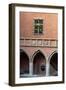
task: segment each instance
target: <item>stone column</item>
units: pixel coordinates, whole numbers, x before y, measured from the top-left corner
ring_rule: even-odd
[[[29,63],[29,75],[32,76],[33,74],[33,62],[31,60]]]
[[[49,76],[49,64],[50,64],[47,58],[46,63],[46,76]]]

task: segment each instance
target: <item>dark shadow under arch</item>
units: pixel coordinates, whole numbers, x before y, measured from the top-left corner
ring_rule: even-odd
[[[20,53],[20,75],[29,74],[29,58],[25,51],[21,50]]]
[[[33,64],[33,74],[38,75],[44,75],[45,77],[46,71],[46,59],[42,52],[39,50],[38,51],[34,53]]]
[[[50,62],[50,76],[57,76],[58,74],[58,54],[59,53],[55,52],[51,55]]]

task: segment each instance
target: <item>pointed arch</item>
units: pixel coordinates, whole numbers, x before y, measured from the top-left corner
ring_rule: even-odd
[[[39,50],[35,52],[33,56],[33,74],[40,75],[45,75],[46,73],[46,59],[43,53]]]
[[[45,58],[46,60],[45,54],[40,50],[36,50],[38,51],[35,51],[32,57],[33,60],[35,56],[35,55],[40,52]]]
[[[24,75],[25,74],[29,74],[29,57],[25,51],[21,49],[20,52],[20,76]]]
[[[51,54],[50,59],[50,68],[49,72],[50,70],[50,75],[53,76],[57,76],[58,74],[58,55],[57,51],[55,51]]]

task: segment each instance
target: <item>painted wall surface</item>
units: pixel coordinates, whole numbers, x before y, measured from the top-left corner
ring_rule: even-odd
[[[58,17],[57,13],[52,14],[54,13],[41,13],[27,12],[20,12],[20,37],[23,37],[28,38],[26,37],[31,38],[44,38],[57,39],[57,34],[58,28],[57,24],[58,26]],[[35,35],[34,32],[34,19],[43,19],[43,34],[41,35]]]
[[[30,39],[29,38],[31,39],[32,38],[38,39],[36,38],[43,39],[47,39],[45,38],[50,39],[56,39],[57,41],[57,37],[58,25],[57,27],[58,21],[58,16],[55,12],[54,14],[52,13],[53,14],[49,13],[41,13],[27,12],[20,12],[20,38],[24,37],[23,38],[25,39],[26,38]],[[43,47],[31,47],[33,46],[27,47],[29,46],[25,47],[21,46],[21,50],[23,47],[23,51],[25,48],[25,53],[26,51],[29,55],[30,56],[32,57],[32,54],[36,52],[38,50],[42,51],[43,53],[46,57],[46,58],[50,56],[53,52],[57,50],[57,48],[53,48]],[[34,25],[33,27],[34,23],[34,19],[43,19],[43,34],[40,35],[39,33],[39,35],[35,35],[34,32]],[[26,42],[25,46],[28,42],[26,41],[25,44]]]

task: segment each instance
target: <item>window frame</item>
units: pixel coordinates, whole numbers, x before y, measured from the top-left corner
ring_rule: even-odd
[[[43,29],[44,22],[43,18],[34,18],[33,21],[33,31],[34,35],[42,35],[44,30]],[[42,23],[37,23],[36,25],[35,20],[39,20],[37,21],[42,20]],[[42,26],[41,32],[40,34],[40,29],[38,28],[41,26]],[[36,27],[37,25],[38,29],[35,29],[35,25]],[[37,34],[35,31],[37,30]]]

